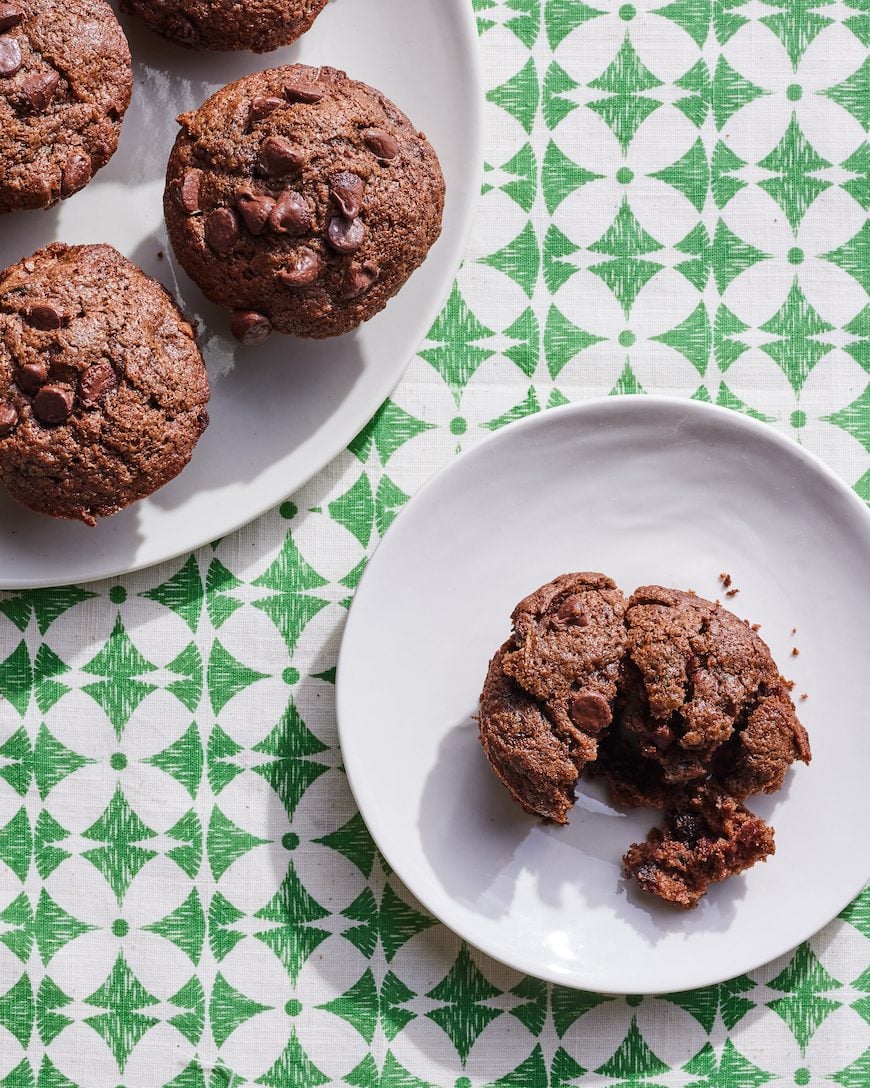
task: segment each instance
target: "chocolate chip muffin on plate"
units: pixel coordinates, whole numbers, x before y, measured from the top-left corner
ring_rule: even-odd
[[[739,802],[754,794],[778,792],[793,761],[810,761],[808,736],[797,718],[791,696],[766,644],[752,626],[719,604],[690,593],[659,586],[644,586],[633,592],[625,612],[627,643],[615,713],[619,724],[602,747],[595,772],[605,777],[615,798],[622,804],[667,807],[668,800],[683,787],[712,779]]]
[[[208,422],[209,381],[191,327],[165,289],[107,244],[71,247],[55,242],[0,273],[0,479],[14,498],[36,511],[91,524],[154,492],[183,470]]]
[[[150,27],[165,37],[189,48],[208,50],[251,50],[258,53],[267,52],[294,41],[310,28],[317,16],[326,5],[326,0],[248,0],[244,5],[235,0],[123,0],[122,9],[136,14]]]
[[[66,0],[62,5],[53,0],[0,0],[0,212],[47,207],[83,188],[116,151],[122,120],[130,100],[132,87],[131,62],[126,38],[111,8],[102,0]]]
[[[305,337],[324,338],[348,332],[380,311],[422,262],[441,231],[445,184],[435,150],[404,114],[381,93],[335,69],[292,65],[250,75],[217,91],[200,109],[180,116],[181,129],[169,160],[164,205],[170,240],[179,263],[210,299],[233,312],[231,331],[243,343],[257,343],[274,331]]]
[[[484,750],[497,776],[526,811],[560,824],[566,823],[581,772],[597,756],[598,744],[611,723],[619,666],[625,649],[624,596],[611,579],[595,572],[562,575],[522,600],[512,613],[513,635],[493,656],[480,700],[479,731]]]
[[[665,810],[664,825],[625,853],[624,872],[648,892],[685,908],[695,907],[711,884],[745,870],[774,852],[773,830],[741,804],[753,794],[778,792],[792,763],[812,759],[808,737],[796,714],[788,686],[756,628],[721,606],[691,593],[653,585],[638,588],[627,602],[614,582],[601,573],[563,574],[520,601],[512,613],[513,633],[491,660],[480,698],[479,729],[481,743],[495,774],[525,811],[556,824],[566,824],[582,776],[604,778],[615,804]]]

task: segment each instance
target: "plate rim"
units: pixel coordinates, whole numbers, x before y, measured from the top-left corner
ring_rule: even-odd
[[[458,40],[472,89],[468,118],[471,136],[471,152],[467,174],[471,197],[456,213],[457,226],[456,237],[446,261],[449,272],[440,291],[435,295],[420,323],[428,331],[448,301],[458,273],[464,262],[474,221],[479,209],[479,197],[484,175],[484,88],[483,65],[474,13],[467,0],[441,0],[452,5],[461,31]],[[322,453],[314,459],[317,464],[285,490],[256,505],[256,509],[245,513],[240,519],[232,518],[219,535],[224,538],[257,520],[307,484],[339,455],[367,420],[363,420],[350,434],[337,432],[325,441]],[[136,573],[201,549],[215,539],[215,533],[211,532],[178,549],[167,535],[168,550],[158,557],[134,558],[116,565],[109,561],[103,566],[96,564],[73,577],[74,584],[83,585]],[[62,573],[48,581],[44,576],[18,577],[0,571],[0,591],[14,591],[54,587],[70,583],[70,579]],[[419,342],[413,354],[405,359],[398,374],[386,371],[383,380],[375,383],[377,398],[372,413],[386,400],[399,384],[419,349]]]
[[[773,944],[763,958],[740,964],[736,971],[725,973],[699,971],[676,991],[642,985],[628,990],[601,988],[597,982],[583,979],[577,972],[558,973],[541,969],[539,965],[521,955],[505,954],[491,941],[471,937],[439,910],[434,909],[428,896],[403,875],[401,862],[397,865],[391,850],[385,850],[379,838],[369,826],[357,790],[358,767],[345,754],[344,738],[348,733],[345,688],[342,682],[342,662],[347,659],[348,633],[354,627],[356,606],[377,554],[392,531],[420,496],[424,496],[461,464],[469,462],[519,432],[548,426],[552,419],[562,416],[578,415],[607,406],[623,407],[627,406],[680,408],[699,417],[707,415],[726,420],[740,430],[762,435],[815,469],[827,483],[847,499],[870,527],[870,510],[851,487],[821,458],[772,425],[730,408],[684,397],[662,394],[620,394],[597,396],[560,406],[520,419],[481,439],[475,446],[449,461],[425,481],[397,516],[393,524],[370,556],[349,608],[337,659],[335,696],[337,731],[347,780],[356,806],[375,844],[389,866],[425,910],[464,941],[494,960],[524,974],[571,988],[583,989],[609,996],[619,996],[626,993],[648,996],[695,989],[716,984],[758,969],[796,948],[836,918],[860,893],[870,880],[870,869],[866,872],[844,900],[828,918],[801,934],[799,940]]]

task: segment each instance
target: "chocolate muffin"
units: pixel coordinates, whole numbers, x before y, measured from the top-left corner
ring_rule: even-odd
[[[652,585],[636,589],[626,608],[627,652],[623,662],[617,713],[620,725],[611,735],[595,770],[607,776],[615,797],[623,804],[667,807],[667,799],[678,785],[713,779],[739,801],[755,793],[779,791],[788,768],[795,760],[810,761],[809,743],[786,686],[764,641],[750,625],[719,605],[692,594]]]
[[[165,37],[189,48],[209,50],[251,50],[258,53],[267,52],[294,41],[308,30],[326,4],[326,0],[254,0],[241,4],[233,0],[122,0],[121,9],[136,14],[150,27]]]
[[[47,207],[82,189],[115,152],[132,88],[131,63],[127,41],[110,6],[102,0],[69,0],[61,6],[51,0],[0,0],[0,212]]]
[[[574,790],[584,765],[596,758],[599,740],[611,722],[619,665],[625,649],[624,597],[612,580],[598,573],[579,573],[560,576],[520,602],[512,614],[513,634],[491,661],[480,703],[479,726],[481,741],[496,774],[526,811],[563,824],[574,801]]]
[[[714,787],[705,787],[677,796],[666,816],[663,829],[653,828],[644,843],[632,845],[623,858],[625,876],[635,879],[643,890],[685,909],[694,908],[712,884],[744,871],[760,860],[764,861],[775,852],[773,830],[760,818],[755,816],[729,794]]]
[[[234,312],[230,330],[244,344],[260,342],[274,331],[320,339],[348,332],[380,311],[425,258],[440,232],[445,187],[435,151],[402,113],[379,92],[335,69],[292,65],[250,75],[217,91],[199,110],[179,116],[181,128],[169,160],[164,205],[169,234],[178,261],[209,299]]]
[[[683,907],[694,907],[712,882],[742,871],[773,852],[773,830],[741,805],[749,795],[780,790],[790,764],[811,759],[808,737],[796,715],[788,687],[756,629],[719,605],[692,594],[656,586],[640,587],[626,603],[619,588],[602,573],[563,574],[522,601],[513,612],[513,634],[491,661],[480,701],[479,727],[482,744],[494,772],[526,811],[558,824],[566,823],[580,775],[603,776],[617,805],[650,807],[666,811],[664,828],[653,830],[645,843],[631,846],[624,858],[625,872],[649,892]]]
[[[480,702],[479,728],[481,741],[493,771],[525,811],[559,824],[567,823],[567,814],[574,803],[574,793],[584,761],[569,739],[557,731],[541,702],[530,695],[504,672],[505,655],[512,649],[513,641],[509,639],[495,655],[490,665]]]
[[[94,525],[97,517],[110,515],[155,491],[182,471],[207,423],[208,379],[191,327],[164,288],[108,245],[68,246],[55,242],[0,273],[0,478],[14,498],[33,510]]]

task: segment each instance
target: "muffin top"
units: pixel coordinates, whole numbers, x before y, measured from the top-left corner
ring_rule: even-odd
[[[656,586],[643,586],[634,592],[626,610],[628,655],[622,685],[620,709],[620,739],[641,757],[657,765],[664,783],[674,785],[713,776],[726,781],[739,800],[751,794],[779,789],[789,764],[809,755],[808,743],[783,680],[766,644],[750,625],[720,605],[687,592]]]
[[[0,478],[12,496],[33,510],[94,524],[96,517],[110,515],[161,486],[182,470],[207,423],[208,380],[192,329],[164,288],[108,245],[69,247],[56,242],[0,273]]]
[[[181,128],[169,161],[164,204],[170,237],[179,262],[210,299],[235,312],[232,329],[243,343],[264,338],[271,329],[309,338],[343,334],[381,310],[423,260],[440,232],[445,187],[435,151],[409,119],[378,91],[334,69],[292,65],[254,74],[218,90],[200,109],[179,117]]]
[[[309,28],[326,4],[326,0],[248,0],[243,6],[235,0],[125,0],[121,9],[132,11],[154,30],[179,44],[193,49],[270,51],[294,41]]]
[[[129,103],[132,89],[131,64],[127,41],[110,6],[102,0],[67,0],[62,6],[51,0],[0,0],[0,212],[49,206],[81,189],[116,151],[122,119]]]

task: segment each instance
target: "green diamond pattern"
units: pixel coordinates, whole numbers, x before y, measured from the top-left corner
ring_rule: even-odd
[[[870,117],[869,0],[467,0],[480,32],[485,123],[482,188],[464,263],[406,376],[328,467],[255,524],[155,569],[92,585],[0,591],[0,1088],[320,1088],[734,1088],[870,1087],[870,890],[863,893],[828,927],[775,966],[696,990],[644,998],[573,991],[500,966],[458,942],[415,901],[378,851],[350,794],[334,720],[342,626],[373,551],[411,497],[434,471],[493,432],[544,410],[602,395],[678,394],[771,423],[824,459],[870,504]],[[438,123],[429,119],[430,134],[448,169],[447,233],[419,274],[418,292],[447,249],[463,167],[444,153]],[[430,52],[464,48],[445,5]],[[252,388],[268,395],[277,377],[238,357]],[[419,72],[432,117],[443,113],[439,84]],[[400,72],[422,43],[390,42]],[[812,643],[802,641],[796,676],[812,674]],[[358,390],[350,368],[340,410],[353,409]],[[807,681],[810,731],[825,717]],[[463,139],[476,118],[472,102],[454,130]],[[405,293],[376,321],[388,331]],[[294,383],[293,344],[281,381]],[[426,622],[408,601],[409,628]],[[446,508],[441,532],[455,528]]]
[[[824,995],[840,988],[841,984],[826,971],[806,943],[797,949],[793,958],[786,968],[769,983],[773,990],[787,991],[787,995],[768,1004],[785,1022],[793,1032],[800,1047],[804,1049],[816,1030],[826,1018],[840,1007],[841,1003]]]
[[[42,722],[37,734],[34,750],[34,768],[36,782],[40,797],[44,801],[53,787],[80,768],[94,761],[77,753],[57,740]]]
[[[760,327],[764,331],[780,338],[762,345],[762,349],[780,366],[796,393],[800,393],[803,384],[812,369],[825,354],[833,349],[833,345],[817,339],[823,334],[832,330],[833,326],[823,320],[806,300],[797,282],[795,282],[781,310]]]
[[[386,1038],[391,1042],[417,1015],[402,1005],[416,996],[393,972],[387,972],[379,989],[371,970],[367,970],[357,982],[337,998],[318,1007],[344,1019],[354,1027],[370,1046],[379,1023]]]
[[[216,807],[213,810],[207,834],[207,850],[210,867],[216,880],[220,879],[230,866],[249,850],[264,844],[268,841],[254,835],[237,826]]]
[[[599,114],[612,130],[624,149],[628,146],[643,121],[661,105],[660,101],[642,93],[659,87],[663,84],[641,61],[633,47],[630,38],[626,37],[615,59],[602,75],[590,82],[589,86],[597,90],[609,92],[610,97],[589,102],[589,107]]]
[[[426,995],[431,999],[445,1003],[425,1014],[443,1029],[453,1043],[464,1065],[472,1047],[483,1030],[503,1013],[499,1010],[483,1003],[499,995],[499,991],[491,985],[475,964],[467,949],[463,947],[449,973]]]
[[[0,662],[0,706],[3,700],[9,703],[20,716],[24,715],[28,707],[33,678],[30,659],[26,643],[23,639],[5,660]]]
[[[22,891],[0,914],[0,923],[3,923],[3,929],[0,933],[0,941],[13,955],[26,964],[29,958],[34,939],[33,926],[33,912],[28,897]]]
[[[82,689],[94,699],[107,715],[119,737],[130,716],[146,696],[156,689],[155,685],[138,678],[155,670],[156,666],[144,658],[130,639],[119,614],[105,647],[83,668],[87,673],[106,678],[96,682],[85,684]]]
[[[192,555],[183,565],[178,572],[165,582],[141,595],[172,610],[182,618],[192,631],[196,632],[202,607],[204,591],[198,567]]]
[[[256,934],[256,938],[272,949],[284,965],[291,977],[295,980],[304,963],[320,944],[329,937],[329,932],[309,924],[329,916],[329,911],[319,904],[305,889],[291,863],[281,885],[272,900],[256,913],[256,918],[277,924]]]
[[[85,1018],[84,1022],[94,1029],[104,1040],[111,1051],[122,1073],[131,1053],[145,1034],[158,1022],[156,1018],[139,1011],[158,1003],[158,999],[148,992],[134,975],[123,956],[119,954],[111,973],[102,986],[87,998],[88,1004],[108,1011]]]
[[[371,957],[380,942],[386,960],[389,964],[400,948],[414,936],[435,924],[432,919],[419,913],[406,903],[388,884],[385,888],[379,904],[368,887],[341,913],[347,918],[357,923],[344,931],[343,936],[365,955]]]
[[[40,895],[34,921],[35,937],[40,956],[44,964],[48,964],[56,952],[82,934],[95,928],[76,919],[55,902],[43,888]]]
[[[307,758],[327,750],[327,746],[321,743],[305,725],[291,701],[281,718],[268,736],[254,747],[255,752],[275,757],[272,761],[254,766],[253,771],[267,780],[283,803],[291,820],[301,798],[310,785],[328,770],[326,765]]]
[[[83,833],[86,838],[105,843],[105,846],[84,851],[82,856],[86,858],[102,873],[120,902],[123,898],[132,880],[147,862],[156,856],[156,851],[136,845],[141,842],[153,838],[155,833],[149,829],[130,807],[119,784],[109,805],[101,817]]]
[[[209,1004],[209,1015],[215,1042],[220,1047],[238,1026],[269,1007],[245,996],[228,983],[219,972],[216,977]]]
[[[724,56],[720,55],[714,74],[712,86],[712,109],[717,129],[721,130],[734,114],[764,93],[762,89],[744,77],[732,67]]]
[[[805,212],[817,197],[831,186],[829,182],[810,175],[814,172],[830,166],[829,162],[816,153],[801,131],[795,116],[776,148],[758,164],[781,176],[759,182],[761,187],[766,191],[780,204],[793,228],[797,228]]]
[[[142,928],[170,941],[184,952],[194,964],[199,962],[206,931],[206,921],[198,894],[194,888],[182,904],[162,919]]]
[[[195,798],[202,774],[204,758],[202,747],[196,723],[194,721],[179,739],[162,751],[146,759],[145,761],[172,776],[185,788],[192,798]]]
[[[610,255],[613,259],[590,266],[589,270],[601,278],[616,296],[628,317],[635,300],[642,289],[663,267],[660,263],[641,258],[642,256],[664,248],[640,224],[633,214],[627,200],[623,200],[616,218],[611,226],[603,236],[589,247],[592,252]]]

